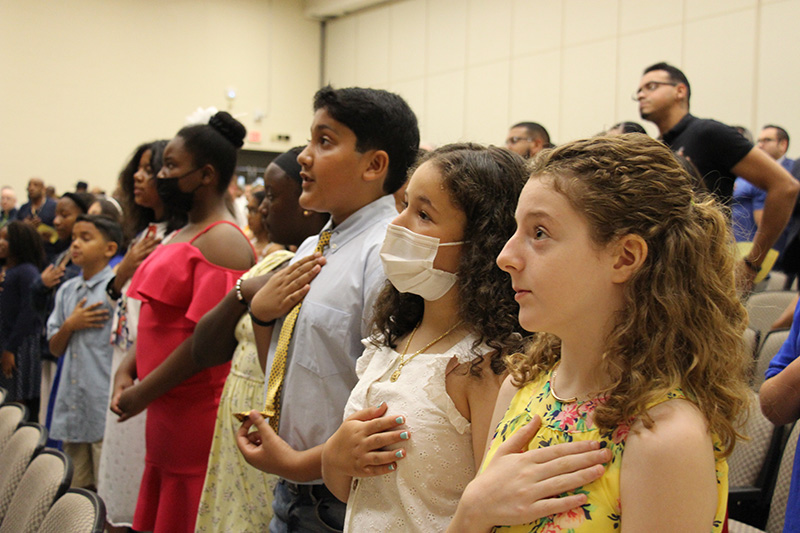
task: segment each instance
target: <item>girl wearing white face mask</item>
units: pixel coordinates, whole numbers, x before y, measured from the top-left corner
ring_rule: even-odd
[[[520,349],[523,331],[518,324],[514,292],[507,277],[495,264],[495,258],[515,229],[513,208],[527,176],[523,159],[505,150],[469,144],[448,145],[424,156],[412,174],[406,193],[405,208],[389,227],[381,254],[388,281],[374,309],[374,336],[364,341],[366,349],[356,368],[359,379],[346,406],[344,424],[326,443],[322,454],[324,482],[336,496],[347,503],[346,531],[443,531],[450,522],[464,487],[473,478],[484,453],[496,396],[505,374],[504,356]],[[563,454],[588,451],[587,447],[563,449]]]

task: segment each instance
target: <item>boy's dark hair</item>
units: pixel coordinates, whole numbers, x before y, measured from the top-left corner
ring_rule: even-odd
[[[683,84],[687,87],[687,96],[686,101],[688,106],[691,95],[691,88],[688,80],[684,73],[679,69],[665,62],[660,62],[646,68],[642,74],[646,74],[652,71],[664,71],[668,73],[670,82]]]
[[[183,139],[185,147],[191,154],[197,168],[209,164],[215,168],[219,175],[218,190],[223,192],[227,188],[234,173],[236,165],[238,149],[243,145],[246,134],[246,128],[228,113],[221,110],[211,117],[208,124],[193,125],[182,128],[177,135]]]
[[[356,149],[360,152],[376,149],[385,151],[389,157],[389,167],[383,185],[384,193],[391,194],[398,190],[405,180],[408,170],[416,160],[420,141],[417,119],[414,113],[402,97],[396,94],[383,90],[364,88],[354,88],[334,89],[329,85],[320,89],[314,96],[314,111],[325,109],[332,118],[348,127],[356,136]]]
[[[43,268],[45,263],[45,252],[43,246],[41,237],[35,229],[30,225],[20,221],[12,221],[6,226],[7,230],[7,237],[9,249],[9,254],[17,264],[31,263],[35,265],[40,272]]]
[[[122,246],[123,236],[121,226],[111,218],[105,215],[95,215],[81,214],[76,219],[76,223],[81,222],[87,222],[93,224],[103,236],[106,241],[113,242],[117,244],[118,251],[122,251]]]

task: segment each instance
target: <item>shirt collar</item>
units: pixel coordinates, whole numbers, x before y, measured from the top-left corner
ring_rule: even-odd
[[[94,289],[99,283],[103,282],[107,282],[113,274],[112,270],[107,264],[101,271],[96,274],[91,278],[87,280],[84,279],[83,283],[90,289]]]
[[[334,228],[332,220],[328,221],[322,230],[332,229],[330,247],[334,250],[339,246],[343,245],[365,231],[374,226],[376,222],[384,219],[391,218],[397,215],[394,199],[392,195],[386,195],[364,206],[351,215],[343,222]]]
[[[694,121],[698,119],[689,113],[687,113],[684,117],[667,132],[663,135],[662,139],[667,145],[671,144],[673,140],[686,130],[686,128]]]

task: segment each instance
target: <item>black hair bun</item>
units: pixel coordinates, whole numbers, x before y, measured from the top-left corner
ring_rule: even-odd
[[[211,117],[208,124],[222,135],[238,149],[242,147],[244,143],[244,139],[246,135],[246,128],[226,111],[220,111]]]

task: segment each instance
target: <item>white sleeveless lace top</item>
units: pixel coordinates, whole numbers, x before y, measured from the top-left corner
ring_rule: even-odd
[[[382,476],[354,479],[349,496],[344,532],[386,531],[421,532],[444,531],[451,520],[462,492],[475,475],[474,460],[470,422],[460,414],[445,388],[446,367],[453,356],[462,364],[476,358],[470,349],[476,337],[468,335],[444,354],[420,354],[404,367],[398,380],[392,384],[389,377],[398,367],[400,354],[387,346],[377,348],[368,340],[362,341],[366,348],[356,365],[356,372],[359,379],[346,404],[344,418],[368,406],[376,406],[382,401],[388,402],[389,414],[404,415],[411,438],[390,448],[405,448],[407,456],[397,462],[397,471]],[[480,351],[485,354],[489,347],[481,346]]]

